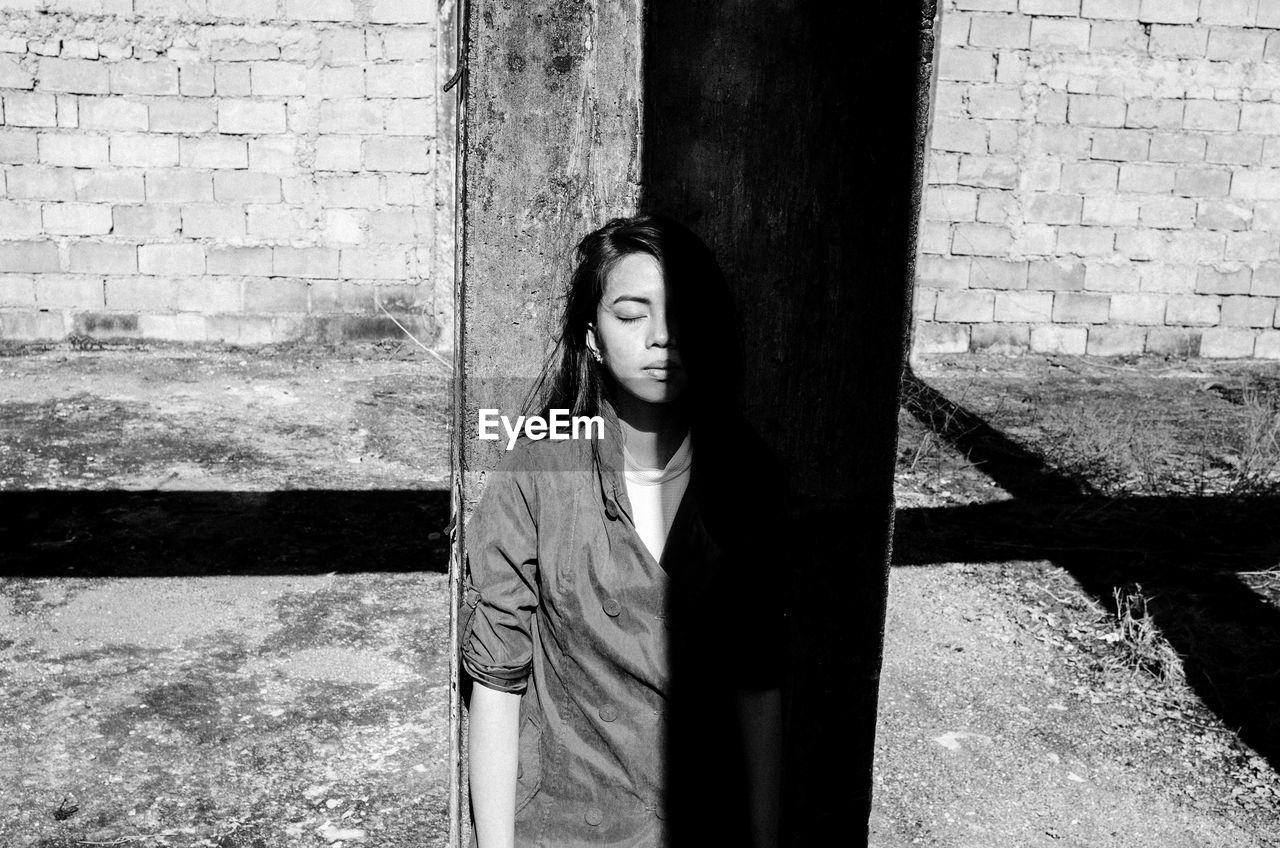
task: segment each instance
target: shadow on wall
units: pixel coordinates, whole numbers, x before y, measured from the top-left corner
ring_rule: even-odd
[[[51,491],[0,492],[0,559],[5,577],[111,577],[305,574],[363,572],[448,571],[447,534],[438,532],[449,520],[449,491],[348,491],[204,492]]]
[[[1055,473],[1039,458],[908,371],[904,378],[904,407],[1015,497],[995,504],[899,510],[896,526],[893,564],[924,566],[940,562],[1003,562],[1012,558],[1050,560],[1067,571],[1098,601],[1115,613],[1117,589],[1122,595],[1137,583],[1149,599],[1145,608],[1182,659],[1186,679],[1206,705],[1274,766],[1280,769],[1280,677],[1275,664],[1280,652],[1280,613],[1237,577],[1236,573],[1274,567],[1280,558],[1280,497],[1108,497],[1077,480]]]

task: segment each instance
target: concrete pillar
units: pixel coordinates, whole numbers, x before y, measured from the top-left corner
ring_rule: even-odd
[[[936,0],[904,4],[815,4],[792,0],[653,0],[632,2],[528,0],[515,9],[477,1],[467,8],[467,63],[459,202],[461,221],[461,470],[465,505],[475,503],[479,474],[499,459],[474,439],[477,406],[516,409],[548,346],[571,245],[589,228],[638,207],[684,219],[713,246],[736,288],[746,338],[746,407],[762,434],[788,462],[800,500],[797,569],[788,579],[796,613],[788,705],[787,845],[865,844],[870,802],[870,776],[893,507],[892,490],[899,382],[906,357],[910,295],[929,98]]]

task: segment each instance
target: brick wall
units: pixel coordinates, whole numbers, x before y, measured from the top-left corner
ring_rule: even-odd
[[[1280,357],[1280,0],[943,0],[934,122],[926,181],[915,306],[916,352],[1032,351],[1106,355],[1152,352],[1221,357]]]
[[[60,339],[69,335],[253,343],[309,338],[332,340],[400,335],[383,306],[426,343],[447,348],[452,324],[452,191],[437,191],[436,179],[452,182],[452,132],[438,132],[437,93],[441,86],[435,0],[0,0],[0,340]]]

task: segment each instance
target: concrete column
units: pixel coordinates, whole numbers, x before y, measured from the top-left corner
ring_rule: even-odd
[[[461,218],[461,470],[465,505],[475,503],[480,474],[499,459],[473,438],[478,406],[516,409],[547,348],[557,314],[554,302],[569,269],[568,251],[579,236],[611,216],[641,208],[684,219],[712,245],[736,287],[746,340],[746,407],[764,436],[788,462],[801,501],[794,571],[779,570],[779,587],[794,597],[793,680],[788,692],[787,845],[865,844],[870,803],[872,751],[893,509],[892,491],[899,383],[905,355],[929,95],[936,0],[905,4],[815,4],[792,0],[648,0],[644,11],[634,2],[528,0],[515,9],[480,1],[469,6],[459,214]]]

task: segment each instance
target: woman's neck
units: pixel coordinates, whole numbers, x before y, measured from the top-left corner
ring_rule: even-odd
[[[688,419],[682,404],[658,404],[648,403],[632,397],[618,399],[616,408],[626,448],[635,462],[644,467],[655,468],[664,468],[679,448],[688,432]]]

